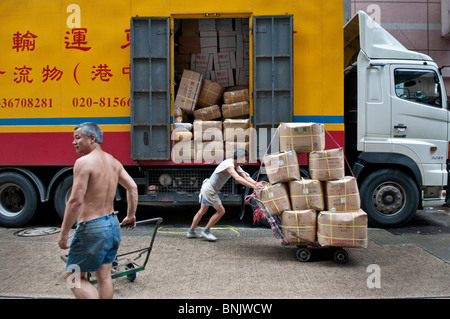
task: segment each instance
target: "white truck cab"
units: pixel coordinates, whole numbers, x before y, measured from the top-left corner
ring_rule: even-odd
[[[363,12],[359,12],[345,25],[345,95],[346,153],[353,165],[352,170],[360,185],[362,207],[368,214],[370,223],[375,226],[392,227],[403,225],[413,217],[419,207],[441,206],[445,202],[448,170],[447,165],[449,133],[449,116],[445,86],[437,66],[430,57],[424,54],[408,50],[384,29]]]

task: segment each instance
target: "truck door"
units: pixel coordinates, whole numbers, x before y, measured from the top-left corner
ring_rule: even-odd
[[[257,158],[261,160],[271,140],[272,134],[281,122],[293,122],[293,20],[291,15],[285,15],[281,16],[253,16],[253,125],[256,130],[258,139],[257,144]],[[272,143],[272,147],[273,151],[278,151],[278,143]],[[278,140],[274,138],[274,142]]]
[[[136,160],[170,160],[170,55],[170,35],[169,18],[163,17],[135,17],[131,19],[130,35],[131,101],[131,159]]]
[[[391,133],[393,152],[404,154],[415,160],[422,172],[424,186],[429,185],[442,185],[447,155],[447,113],[446,106],[443,106],[443,91],[438,73],[430,66],[421,66],[417,68],[403,65],[391,65],[390,74],[394,80],[391,86],[392,106],[392,122]]]

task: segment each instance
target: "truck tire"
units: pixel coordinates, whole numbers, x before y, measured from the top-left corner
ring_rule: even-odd
[[[400,227],[406,224],[415,214],[418,208],[419,200],[419,190],[414,180],[407,174],[397,169],[382,169],[373,172],[366,177],[362,183],[360,189],[361,207],[368,215],[369,224],[376,227]]]
[[[21,227],[29,222],[35,216],[37,209],[38,199],[36,191],[32,183],[27,178],[20,174],[13,172],[5,172],[0,174],[0,225],[7,227]]]
[[[73,177],[74,176],[70,175],[66,177],[58,184],[58,185],[55,192],[54,199],[54,206],[58,216],[59,216],[62,221],[64,217],[65,208],[68,200],[70,196],[73,182]]]

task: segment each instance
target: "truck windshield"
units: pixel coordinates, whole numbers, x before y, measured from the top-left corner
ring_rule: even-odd
[[[399,98],[421,103],[436,107],[441,107],[441,92],[438,77],[434,71],[428,70],[402,69],[397,69],[394,71],[395,83],[395,90],[396,94]]]

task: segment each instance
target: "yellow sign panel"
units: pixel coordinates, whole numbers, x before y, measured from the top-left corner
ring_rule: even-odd
[[[8,118],[11,125],[72,125],[79,120],[71,118],[82,118],[101,117],[104,124],[119,124],[126,123],[130,113],[130,61],[129,57],[130,33],[130,4],[123,1],[102,0],[104,1],[61,1],[59,6],[55,6],[55,1],[1,1],[0,6],[2,25],[0,29],[0,113],[4,125]]]

